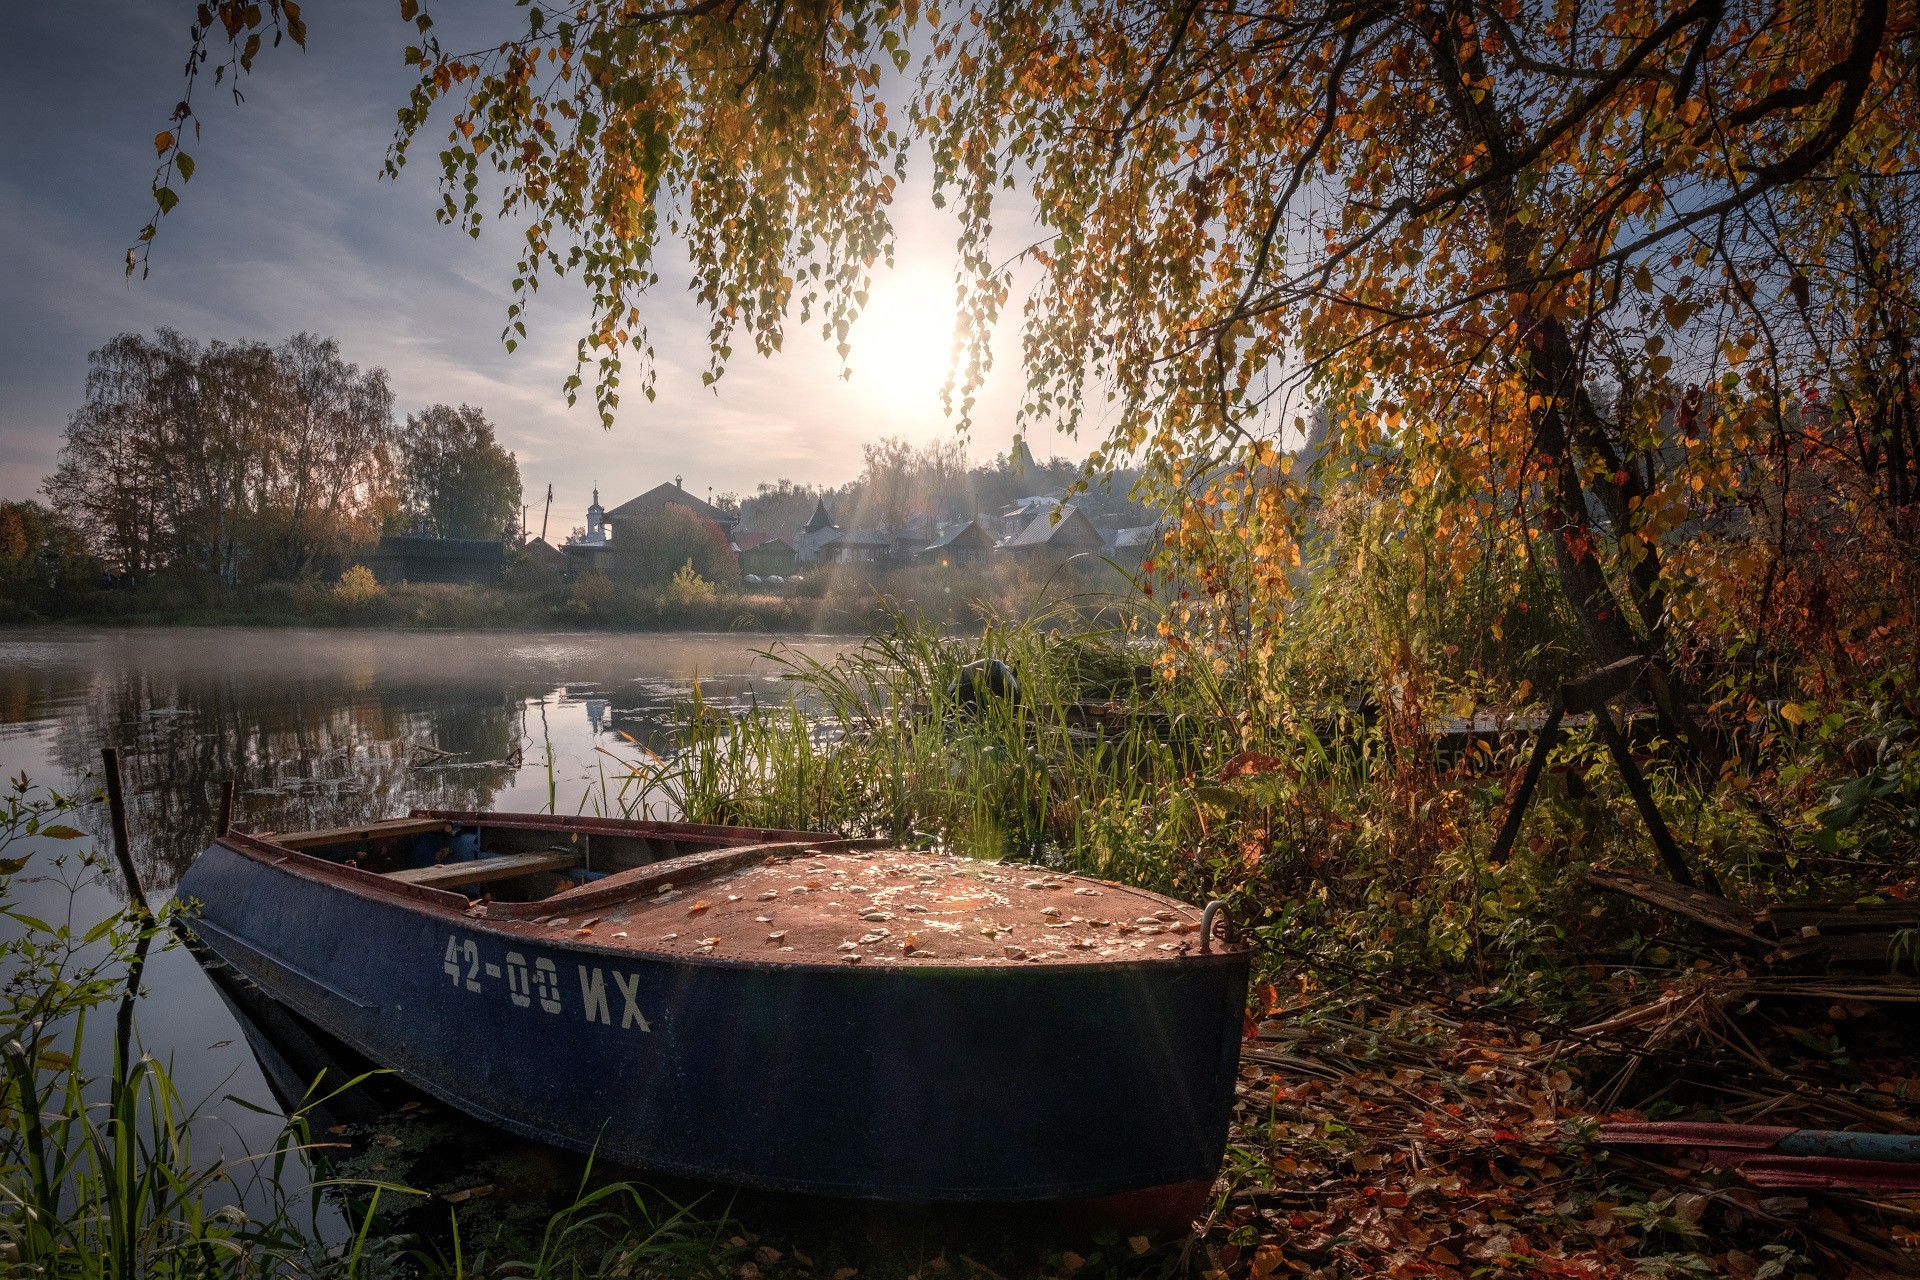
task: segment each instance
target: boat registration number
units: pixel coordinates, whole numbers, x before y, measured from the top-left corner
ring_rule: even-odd
[[[442,967],[455,987],[473,993],[486,994],[490,983],[497,992],[502,984],[512,1005],[525,1010],[537,1005],[544,1013],[559,1015],[567,1011],[569,992],[556,962],[544,956],[530,959],[518,950],[507,950],[498,962],[485,958],[477,940],[449,935]],[[616,969],[577,963],[578,1011],[589,1022],[614,1026],[613,999],[621,1003],[618,1026],[650,1033],[652,1027],[640,1007],[640,975]]]

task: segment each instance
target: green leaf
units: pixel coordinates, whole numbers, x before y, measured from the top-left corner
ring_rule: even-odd
[[[176,155],[176,163],[183,182],[190,181],[195,169],[195,163],[189,154],[181,152]]]
[[[177,205],[179,201],[179,196],[168,187],[158,187],[154,191],[156,201],[163,215]]]
[[[406,21],[412,21],[417,15],[419,6],[417,0],[400,0],[399,8],[402,19]]]
[[[63,824],[54,824],[43,828],[39,831],[40,835],[53,839],[66,840],[81,838],[85,833],[73,827]]]
[[[54,933],[54,927],[44,921],[20,911],[8,909],[0,913],[11,917],[35,931],[45,933]]]

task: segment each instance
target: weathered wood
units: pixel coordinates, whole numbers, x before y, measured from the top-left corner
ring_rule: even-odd
[[[1636,899],[1654,907],[1681,915],[1721,932],[1764,946],[1773,946],[1772,941],[1754,930],[1754,913],[1744,906],[1694,886],[1624,873],[1587,872],[1584,880],[1600,889]]]
[[[273,842],[287,848],[302,849],[369,839],[383,839],[422,834],[452,832],[452,824],[445,819],[429,818],[404,818],[371,823],[360,826],[335,828],[273,836]]]
[[[1560,687],[1561,700],[1567,708],[1597,714],[1603,712],[1607,703],[1631,687],[1648,663],[1646,657],[1634,655],[1612,663],[1584,677],[1565,682]]]
[[[446,863],[431,867],[408,869],[387,873],[388,878],[410,884],[444,889],[514,878],[529,874],[570,869],[580,865],[581,859],[576,855],[564,853],[526,853]]]
[[[1516,839],[1527,807],[1558,737],[1559,728],[1565,712],[1564,698],[1556,697],[1547,720],[1538,733],[1534,750],[1518,789],[1511,802],[1500,832],[1489,859],[1497,864],[1506,860]]]
[[[1658,809],[1649,787],[1634,761],[1629,747],[1612,718],[1611,712],[1603,704],[1595,707],[1594,721],[1650,834],[1670,877],[1681,885],[1691,887],[1696,883],[1692,872]]]
[[[1800,935],[1804,928],[1812,926],[1823,934],[1844,933],[1889,932],[1920,925],[1920,902],[1872,904],[1805,904],[1768,906],[1757,914],[1756,923],[1763,927],[1770,927],[1784,937]]]

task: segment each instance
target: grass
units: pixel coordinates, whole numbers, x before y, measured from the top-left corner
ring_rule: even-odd
[[[1083,601],[1023,618],[990,613],[978,631],[955,632],[900,609],[868,640],[827,661],[775,647],[766,653],[793,698],[728,715],[692,694],[673,754],[622,759],[587,806],[605,813],[879,836],[979,857],[1035,861],[1170,893],[1194,902],[1223,898],[1236,922],[1259,937],[1264,976],[1295,975],[1304,962],[1339,971],[1407,969],[1500,976],[1558,1009],[1584,990],[1578,974],[1590,953],[1643,945],[1657,923],[1635,908],[1593,898],[1580,879],[1588,867],[1660,871],[1643,826],[1603,749],[1585,732],[1570,733],[1554,758],[1577,784],[1544,788],[1506,862],[1487,857],[1507,806],[1507,782],[1532,742],[1518,733],[1450,759],[1437,754],[1419,719],[1476,700],[1462,685],[1436,682],[1412,708],[1369,718],[1353,708],[1355,689],[1324,677],[1309,697],[1253,696],[1246,673],[1166,660],[1148,613],[1096,609]],[[1674,766],[1657,747],[1649,776],[1677,838],[1735,894],[1804,897],[1859,892],[1864,855],[1910,839],[1911,808],[1875,798],[1877,819],[1843,805],[1862,794],[1908,795],[1920,780],[1920,753],[1829,799],[1813,778],[1832,776],[1831,752],[1864,729],[1899,742],[1917,735],[1882,707],[1836,712],[1826,729],[1757,739],[1746,795]],[[988,659],[1006,662],[1019,679],[1018,697],[964,697],[963,668]]]

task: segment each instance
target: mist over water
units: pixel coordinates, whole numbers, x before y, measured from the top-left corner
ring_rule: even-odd
[[[167,629],[117,632],[0,631],[0,768],[64,790],[90,792],[102,746],[121,750],[137,866],[150,893],[166,893],[211,837],[225,780],[236,782],[236,824],[244,829],[285,831],[351,824],[424,807],[598,813],[618,800],[624,764],[671,753],[674,709],[698,691],[714,708],[787,701],[786,687],[762,652],[777,644],[825,658],[845,642],[751,635],[442,633],[247,629]],[[93,805],[83,823],[98,841],[107,838],[106,814]],[[655,802],[649,817],[673,817]]]

